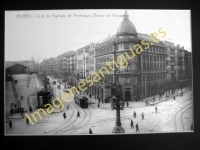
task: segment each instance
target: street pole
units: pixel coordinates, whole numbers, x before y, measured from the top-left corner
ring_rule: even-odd
[[[116,86],[117,90],[117,93],[115,98],[112,99],[116,101],[114,102],[113,106],[115,110],[116,108],[116,125],[113,130],[112,132],[115,133],[125,133],[125,129],[121,126],[120,113],[121,108],[123,111],[123,104],[119,102],[120,100],[120,96],[118,92],[119,88],[118,90],[118,82],[117,84],[117,88]]]

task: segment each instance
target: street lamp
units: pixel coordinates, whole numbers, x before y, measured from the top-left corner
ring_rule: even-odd
[[[124,103],[119,101],[122,99],[119,94],[120,86],[118,82],[116,84],[116,95],[117,96],[113,97],[113,101],[112,106],[115,111],[116,108],[116,125],[113,130],[112,132],[115,133],[124,133],[125,131],[125,130],[121,125],[120,114],[120,110],[123,110],[124,106]]]

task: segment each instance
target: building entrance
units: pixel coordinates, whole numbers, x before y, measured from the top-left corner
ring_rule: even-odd
[[[125,91],[125,100],[129,101],[130,99],[131,101],[131,92],[129,91]]]

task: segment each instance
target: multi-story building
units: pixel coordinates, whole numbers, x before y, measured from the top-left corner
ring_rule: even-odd
[[[94,74],[95,71],[95,65],[96,67],[95,63],[96,65],[95,60],[95,54],[94,56],[95,51],[96,43],[90,43],[89,52],[89,71],[90,79],[93,77],[91,76],[93,72]],[[88,86],[89,92],[92,96],[93,95],[95,90],[94,87],[95,86],[90,86],[89,88]]]
[[[66,80],[67,72],[67,53],[63,53],[62,55],[61,68],[62,71],[61,72],[63,80],[67,81]]]
[[[109,74],[104,70],[102,70],[105,76],[98,82],[94,83],[94,85],[88,88],[88,93],[104,99],[111,95],[116,95],[116,88],[111,83],[119,83],[121,86],[121,94],[125,100],[132,100],[136,101],[165,91],[169,88],[170,84],[174,85],[178,81],[184,81],[192,78],[191,61],[191,53],[185,50],[183,46],[178,45],[174,47],[174,43],[166,41],[160,41],[156,42],[151,40],[151,36],[146,34],[138,33],[135,26],[129,19],[127,12],[125,12],[124,18],[118,27],[116,34],[96,43],[91,43],[75,51],[69,51],[65,53],[60,57],[55,57],[55,65],[54,72],[60,73],[67,76],[67,82],[73,85],[77,85],[79,81],[84,80],[88,75],[92,80],[92,73],[97,72],[102,66],[106,66],[107,62],[111,62],[110,65],[116,70],[109,69]],[[142,39],[143,40],[148,43],[152,43],[149,48],[145,50],[140,54],[136,55],[133,59],[128,59],[128,56],[121,58],[117,61],[124,62],[123,64],[115,64],[113,61],[126,52],[131,57],[132,55],[129,48],[131,48],[135,51],[134,45],[141,44]],[[146,46],[142,46],[144,50]],[[117,69],[116,66],[120,66]]]

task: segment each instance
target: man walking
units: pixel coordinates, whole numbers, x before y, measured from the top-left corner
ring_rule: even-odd
[[[131,128],[134,128],[132,118],[131,120]]]
[[[12,127],[12,121],[10,119],[9,124],[10,130]]]
[[[26,125],[29,125],[29,121],[27,117],[26,121]]]
[[[127,102],[127,108],[129,105],[128,100]]]
[[[89,130],[89,134],[92,134],[92,131],[90,127]]]
[[[65,120],[66,116],[65,112],[64,111],[63,116]]]
[[[134,118],[136,118],[136,112],[134,110]]]
[[[136,134],[138,130],[139,133],[139,127],[137,122],[136,127]]]
[[[157,106],[155,106],[155,110],[157,114]]]
[[[32,108],[31,105],[29,109],[30,113],[32,112]]]
[[[141,117],[142,115],[142,121],[144,118],[144,113],[142,111]]]
[[[77,117],[80,117],[80,114],[78,110]]]

